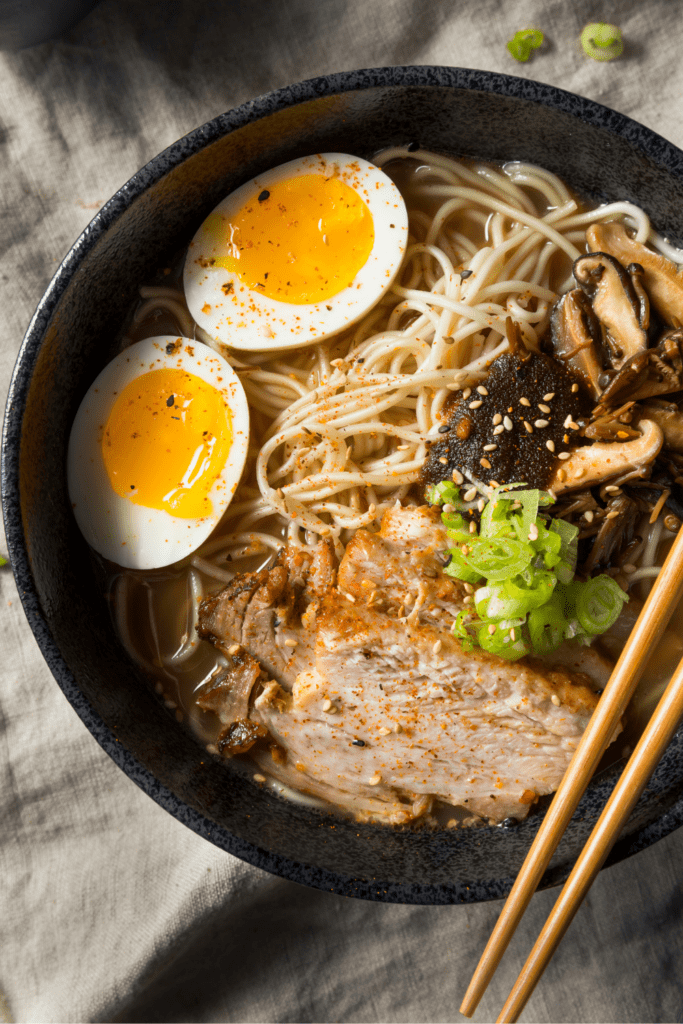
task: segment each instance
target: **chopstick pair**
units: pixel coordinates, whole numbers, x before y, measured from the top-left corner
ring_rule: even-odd
[[[467,990],[459,1012],[469,1017],[474,1013],[607,745],[634,691],[651,650],[663,633],[683,590],[683,532],[681,528],[648,597],[521,868]],[[683,713],[683,659],[673,676],[589,838],[498,1019],[498,1023],[516,1021],[617,837],[631,810],[664,751]]]

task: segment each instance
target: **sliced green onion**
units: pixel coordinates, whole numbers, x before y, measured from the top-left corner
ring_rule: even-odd
[[[480,539],[478,543],[472,545],[471,552],[466,558],[466,564],[473,570],[489,580],[494,582],[514,577],[523,571],[529,563],[534,554],[533,549],[514,538],[497,537],[488,539]]]
[[[431,505],[451,503],[459,497],[459,488],[452,482],[444,479],[437,484],[428,486],[425,493],[426,501]]]
[[[528,620],[528,627],[530,639],[535,653],[541,655],[550,653],[558,647],[565,638],[565,633],[567,622],[559,599],[555,597],[546,604],[531,611]]]
[[[559,535],[561,544],[559,561],[554,566],[555,573],[559,581],[564,584],[572,583],[576,567],[578,548],[579,528],[561,519],[551,520],[550,531],[555,534]]]
[[[561,519],[553,520],[538,514],[540,508],[554,503],[548,492],[530,489],[519,483],[496,488],[482,511],[479,532],[457,510],[441,514],[453,547],[449,549],[450,561],[444,572],[451,577],[476,586],[473,608],[467,609],[456,618],[454,633],[470,651],[475,645],[512,661],[529,653],[548,654],[566,640],[589,644],[593,637],[609,628],[617,618],[628,597],[610,576],[602,575],[585,583],[574,580],[579,529]],[[462,505],[459,489],[445,481],[439,492],[432,491],[430,495]]]
[[[580,624],[589,635],[597,635],[603,633],[613,625],[621,612],[624,603],[628,600],[628,596],[611,577],[603,574],[587,581],[585,584],[574,584],[578,589],[575,594],[576,615]]]
[[[0,556],[0,567],[6,565],[7,563],[7,558],[1,555]]]
[[[587,56],[598,61],[609,61],[617,58],[622,55],[624,48],[621,32],[617,26],[605,23],[589,23],[583,30],[580,38],[583,49]]]
[[[529,58],[532,50],[541,46],[544,40],[544,36],[541,31],[533,29],[526,29],[516,32],[512,39],[506,44],[508,50],[515,60],[522,62],[526,62]]]

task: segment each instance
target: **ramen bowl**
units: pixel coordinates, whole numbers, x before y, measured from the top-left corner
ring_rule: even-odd
[[[323,77],[272,93],[215,119],[180,140],[145,166],[104,206],[67,255],[40,304],[25,336],[12,381],[4,427],[2,464],[3,506],[10,555],[27,618],[55,679],[89,731],[124,772],[165,809],[208,841],[256,866],[298,882],[349,896],[393,902],[433,904],[481,901],[506,896],[538,828],[542,810],[514,828],[412,829],[357,823],[275,795],[210,756],[163,705],[119,642],[87,548],[72,516],[66,489],[66,451],[71,423],[86,389],[114,352],[114,341],[141,285],[187,245],[201,222],[226,194],[268,168],[314,152],[346,152],[367,158],[383,148],[418,140],[423,148],[496,162],[520,160],[538,164],[561,176],[579,195],[593,202],[623,199],[639,204],[675,245],[683,243],[683,153],[647,129],[602,106],[546,85],[489,73],[438,67],[410,67],[360,71]],[[648,846],[683,823],[683,733],[676,735],[610,856],[609,864]],[[592,781],[542,881],[545,888],[565,880],[618,776],[617,763]]]

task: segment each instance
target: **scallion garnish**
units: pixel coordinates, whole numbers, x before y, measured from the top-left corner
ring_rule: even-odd
[[[427,497],[431,504],[450,505],[455,511],[442,512],[442,519],[453,547],[449,549],[450,561],[444,573],[475,586],[473,607],[458,614],[453,631],[468,651],[477,646],[512,661],[529,654],[549,654],[567,639],[587,644],[614,624],[628,597],[610,576],[601,575],[582,583],[574,579],[577,557],[578,528],[563,520],[540,515],[538,509],[553,503],[552,496],[542,491],[524,488],[522,483],[494,489],[481,514],[479,530],[475,533],[460,513],[473,510],[475,502],[464,502],[456,485],[445,480],[429,489]]]

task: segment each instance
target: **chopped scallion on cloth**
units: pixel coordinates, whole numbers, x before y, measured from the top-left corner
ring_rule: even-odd
[[[524,62],[528,61],[532,50],[540,47],[544,40],[544,36],[541,31],[534,29],[524,29],[515,33],[512,39],[507,42],[507,48],[514,59],[520,62]]]
[[[587,56],[598,61],[609,61],[617,58],[622,55],[624,48],[621,32],[617,26],[605,23],[589,23],[583,30],[580,38],[582,47]]]

